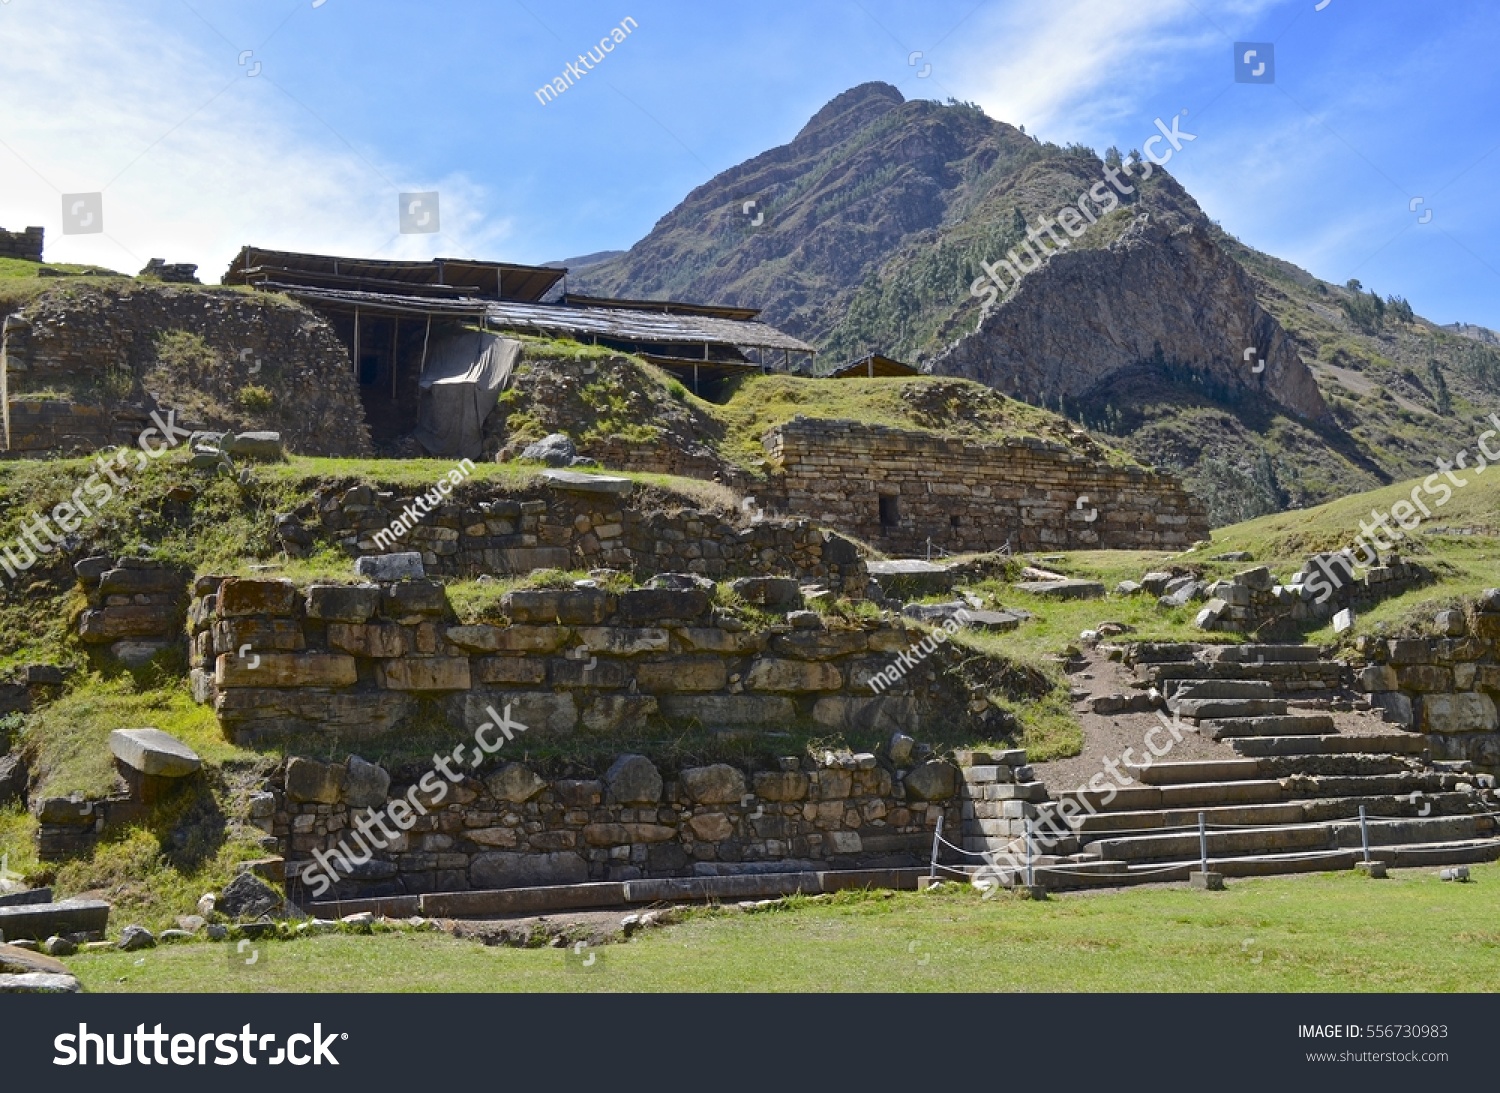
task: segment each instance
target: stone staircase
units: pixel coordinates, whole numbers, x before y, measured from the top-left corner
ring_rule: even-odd
[[[1500,827],[1492,816],[1494,780],[1466,763],[1430,762],[1421,735],[1391,730],[1344,689],[1344,667],[1305,645],[1139,645],[1126,656],[1141,685],[1151,687],[1173,719],[1157,736],[1193,732],[1226,745],[1223,757],[1117,766],[1130,781],[1123,786],[1107,776],[1088,787],[1053,794],[1040,782],[1022,780],[1025,766],[964,761],[963,849],[1007,856],[985,870],[1004,884],[1023,883],[1028,821],[1033,831],[1031,861],[1034,882],[1052,889],[1183,880],[1200,867],[1200,815],[1205,825],[1209,871],[1238,876],[1347,869],[1363,859],[1360,808],[1366,812],[1371,858],[1398,867],[1468,863],[1500,859]],[[1341,732],[1333,713],[1348,713]]]

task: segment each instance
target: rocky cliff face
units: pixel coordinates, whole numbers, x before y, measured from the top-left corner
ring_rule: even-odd
[[[1152,361],[1184,365],[1244,398],[1266,398],[1301,417],[1319,421],[1329,414],[1314,378],[1280,324],[1258,304],[1250,277],[1218,247],[1202,223],[1154,217],[1148,212],[1139,215],[1115,242],[1102,249],[1062,252],[1025,278],[1008,298],[990,310],[973,333],[961,338],[929,362],[930,372],[979,380],[1011,395],[1036,401],[1085,398],[1117,373]]]

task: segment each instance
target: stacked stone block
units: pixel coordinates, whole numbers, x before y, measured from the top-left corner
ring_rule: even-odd
[[[1239,632],[1258,631],[1270,624],[1288,623],[1293,625],[1328,619],[1345,608],[1362,609],[1431,581],[1434,574],[1421,565],[1394,556],[1356,576],[1350,557],[1339,553],[1312,555],[1285,585],[1278,583],[1267,567],[1261,565],[1238,573],[1228,580],[1215,582],[1206,589],[1209,599],[1194,621],[1200,629]]]
[[[510,493],[467,487],[461,497],[417,517],[416,526],[393,542],[374,538],[413,505],[415,494],[364,487],[319,491],[310,505],[279,518],[276,531],[284,549],[294,556],[307,553],[316,539],[332,540],[353,557],[403,550],[420,551],[428,573],[472,578],[482,574],[524,574],[540,568],[571,569],[614,568],[643,576],[663,572],[685,572],[712,578],[787,575],[818,582],[838,594],[861,599],[869,586],[868,571],[857,545],[804,519],[772,519],[746,524],[729,515],[684,507],[638,486],[633,494],[602,494],[540,485]]]
[[[1027,820],[1037,817],[1037,804],[1049,799],[1045,783],[1035,780],[1023,749],[1009,749],[996,752],[963,751],[958,756],[962,781],[960,789],[961,846],[970,853],[1003,852],[1025,834]],[[979,859],[969,859],[968,865],[983,864]]]
[[[364,412],[345,348],[330,326],[314,313],[279,297],[214,288],[110,279],[41,295],[6,323],[5,342],[12,421],[12,451],[23,456],[78,449],[80,435],[100,448],[117,442],[134,443],[140,430],[121,436],[121,425],[142,419],[158,406],[143,381],[160,363],[163,333],[194,334],[208,350],[203,362],[179,362],[171,390],[152,385],[167,408],[185,409],[170,400],[205,397],[221,408],[235,408],[240,390],[254,384],[274,391],[274,406],[255,424],[280,430],[290,451],[319,455],[364,455],[370,451]],[[30,405],[24,395],[43,391],[64,393],[68,398]],[[243,428],[250,423],[236,419],[209,422],[218,427]]]
[[[0,228],[0,258],[7,258],[38,262],[43,261],[44,228],[33,226],[20,231],[7,231]]]
[[[1061,445],[1033,438],[1017,438],[990,445],[858,422],[797,418],[768,432],[763,441],[773,466],[778,505],[788,512],[804,515],[893,553],[922,554],[931,545],[953,553],[996,550],[1008,542],[1013,550],[1114,549],[1181,550],[1210,534],[1205,508],[1173,478],[1140,468],[1111,466]]]
[[[1444,610],[1435,616],[1432,627],[1441,635],[1387,639],[1366,636],[1357,644],[1363,663],[1355,668],[1355,688],[1368,693],[1372,703],[1383,710],[1387,719],[1405,728],[1426,734],[1434,759],[1468,760],[1495,770],[1500,763],[1500,590],[1489,590],[1467,610]]]
[[[317,584],[302,588],[288,580],[200,577],[189,616],[193,689],[200,701],[212,701],[228,736],[240,743],[267,743],[305,732],[359,740],[405,726],[425,704],[434,705],[458,732],[484,723],[489,707],[513,706],[513,715],[535,733],[609,732],[645,725],[751,732],[802,724],[831,730],[916,731],[941,718],[971,724],[977,732],[998,728],[1002,716],[947,670],[958,655],[945,645],[879,695],[868,682],[923,635],[895,619],[857,626],[828,623],[811,611],[788,611],[783,621],[758,630],[716,607],[714,586],[637,588],[615,593],[596,588],[511,591],[500,602],[508,624],[456,625],[441,584],[426,580],[352,586]]]
[[[81,616],[78,633],[83,642],[94,647],[106,647],[112,656],[128,664],[140,664],[182,642],[183,624],[188,604],[190,576],[186,571],[147,559],[125,557],[113,562],[103,556],[82,560],[73,567],[89,599],[89,607]]]
[[[493,765],[472,773],[366,862],[346,871],[335,854],[341,841],[359,851],[350,834],[360,817],[409,792],[420,780],[421,770],[387,772],[354,756],[342,765],[292,758],[279,784],[251,800],[252,821],[282,841],[289,877],[320,889],[309,873],[331,862],[340,876],[336,891],[321,894],[326,899],[666,877],[709,876],[853,866],[913,866],[926,861],[939,813],[954,821],[954,769],[934,760],[898,764],[870,753],[826,757],[820,762],[792,756],[751,770],[721,763],[664,772],[646,756],[625,753],[596,775],[552,778],[500,754]]]

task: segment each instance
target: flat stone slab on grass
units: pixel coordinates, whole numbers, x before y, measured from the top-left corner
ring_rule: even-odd
[[[0,907],[35,905],[52,903],[53,890],[48,887],[10,891],[0,884]]]
[[[111,906],[105,901],[77,899],[45,904],[0,907],[0,936],[10,939],[29,938],[40,941],[57,934],[102,932],[106,929]]]
[[[540,478],[554,488],[577,492],[624,496],[629,495],[634,489],[634,481],[624,477],[592,474],[556,469],[542,472]]]
[[[121,763],[146,775],[169,778],[183,777],[196,773],[203,766],[200,757],[185,744],[171,735],[154,728],[113,730],[110,736],[111,751]]]
[[[1105,593],[1105,587],[1102,582],[1079,579],[1066,579],[1058,581],[1025,581],[1016,583],[1013,587],[1018,590],[1040,596],[1063,599],[1087,599],[1103,597]]]
[[[947,568],[942,565],[918,559],[898,559],[883,561],[869,561],[866,565],[871,576],[902,576],[947,574]]]
[[[867,569],[870,577],[886,594],[899,593],[910,595],[942,594],[951,590],[955,578],[945,565],[918,559],[895,559],[867,562]]]
[[[962,620],[969,627],[990,631],[1007,632],[1017,629],[1023,621],[1032,616],[1024,613],[1014,613],[1003,611],[979,610],[970,610]]]
[[[407,579],[421,579],[426,576],[420,552],[413,551],[379,555],[367,555],[356,560],[355,567],[356,574],[375,581],[395,581]]]

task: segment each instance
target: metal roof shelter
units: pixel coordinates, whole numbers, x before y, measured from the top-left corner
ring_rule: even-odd
[[[284,293],[324,314],[348,347],[373,433],[395,436],[411,431],[419,384],[434,341],[457,333],[453,324],[577,340],[638,354],[689,384],[694,392],[713,397],[735,378],[776,368],[791,370],[794,353],[807,368],[815,353],[813,347],[758,320],[759,309],[664,301],[617,299],[561,294],[543,301],[566,275],[567,269],[437,258],[427,262],[358,259],[269,250],[245,246],[232,262],[222,282]]]
[[[879,354],[873,353],[838,368],[827,374],[829,378],[860,378],[883,377],[887,378],[921,376],[920,370],[913,366]]]
[[[396,291],[413,296],[459,298],[468,296],[490,299],[539,300],[567,275],[564,269],[442,258],[425,261],[403,261],[349,258],[270,250],[245,246],[234,259],[222,280],[224,284],[275,284],[377,292]]]

